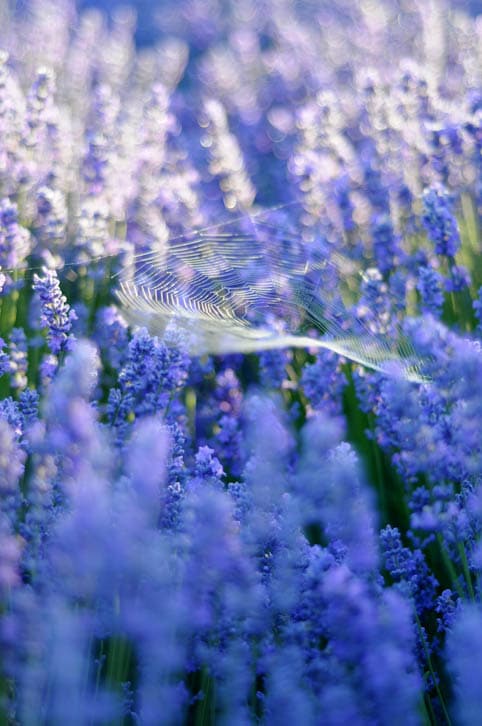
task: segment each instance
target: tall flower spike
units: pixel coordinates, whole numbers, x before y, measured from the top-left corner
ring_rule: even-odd
[[[86,139],[87,151],[83,163],[83,174],[87,195],[97,196],[104,193],[108,190],[111,180],[113,159],[115,154],[115,125],[119,109],[119,100],[109,86],[102,84],[95,87],[94,98],[90,114],[90,121],[86,131]]]
[[[423,215],[422,220],[429,237],[434,244],[436,253],[450,257],[454,257],[460,246],[461,241],[456,218],[453,214],[447,192],[443,187],[434,185],[425,191],[423,195]]]
[[[47,119],[48,108],[52,98],[55,86],[55,77],[53,72],[48,68],[43,67],[38,69],[36,78],[30,90],[27,98],[26,119],[26,125],[24,135],[24,141],[28,147],[35,147],[39,143],[42,130],[45,126]]]
[[[8,198],[4,198],[0,200],[0,266],[5,268],[8,271],[22,266],[29,252],[30,244],[30,233],[20,224],[17,205]]]
[[[2,178],[5,173],[8,161],[7,140],[6,141],[7,130],[9,126],[8,119],[8,92],[7,88],[8,78],[8,71],[7,67],[8,57],[8,53],[0,49],[0,130],[1,134],[0,139],[0,174]]]
[[[223,198],[226,208],[230,210],[236,209],[241,210],[249,208],[253,203],[256,193],[245,169],[241,151],[235,136],[230,132],[226,112],[222,104],[218,100],[211,99],[204,102],[204,114],[201,124],[207,130],[202,144],[209,149],[211,161],[210,168],[212,174],[220,177],[220,186],[223,193]]]
[[[431,313],[436,317],[440,316],[444,300],[442,282],[443,278],[436,270],[428,266],[421,266],[419,272],[419,278],[417,284],[417,288],[421,297],[422,310],[427,313]]]
[[[34,274],[33,290],[39,294],[41,306],[41,323],[47,330],[47,337],[50,350],[55,355],[68,350],[72,340],[71,331],[72,323],[75,318],[75,313],[68,304],[66,298],[62,293],[56,271],[43,268],[43,276]]]
[[[65,235],[67,220],[67,210],[64,192],[45,186],[39,189],[37,193],[37,233],[43,246],[52,251],[52,247],[57,246],[62,243]]]

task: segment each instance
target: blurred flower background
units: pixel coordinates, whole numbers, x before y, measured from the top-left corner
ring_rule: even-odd
[[[438,0],[216,0],[140,1],[134,6],[61,0],[0,1],[0,724],[287,725],[477,724],[482,723],[482,547],[482,266],[481,255],[482,157],[481,15],[479,3]],[[378,372],[329,350],[282,348],[247,354],[191,355],[174,318],[164,331],[133,325],[117,291],[119,278],[155,255],[159,266],[200,239],[199,229],[216,227],[211,241],[226,248],[221,269],[238,262],[244,224],[269,217],[256,241],[288,258],[297,244],[323,275],[311,284],[329,291],[342,333],[356,320],[360,345],[405,339],[416,353],[424,374],[413,381],[395,365]],[[314,339],[326,332],[315,325],[321,299],[304,303],[303,334]],[[281,307],[270,322],[279,328],[287,320]]]

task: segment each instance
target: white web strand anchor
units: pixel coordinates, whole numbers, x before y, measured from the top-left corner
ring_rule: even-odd
[[[409,380],[423,382],[422,362],[396,325],[396,336],[376,333],[344,306],[341,287],[353,292],[353,285],[361,270],[347,258],[310,243],[301,242],[296,232],[281,228],[278,220],[268,222],[264,218],[287,205],[283,205],[170,239],[164,251],[137,254],[118,276],[120,281],[116,294],[130,323],[145,327],[153,334],[161,335],[171,323],[181,335],[173,337],[173,344],[180,338],[190,355],[245,353],[288,347],[328,349],[359,364],[388,374],[395,373]],[[307,325],[323,330],[323,338],[313,338],[303,334],[301,329]]]

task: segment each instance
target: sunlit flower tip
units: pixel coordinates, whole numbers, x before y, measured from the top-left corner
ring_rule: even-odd
[[[75,311],[70,308],[65,297],[61,292],[60,285],[56,271],[44,268],[41,276],[34,274],[33,283],[33,288],[40,298],[41,310],[41,323],[47,330],[47,339],[51,352],[56,355],[69,350],[72,342],[71,329],[73,322],[76,318]]]

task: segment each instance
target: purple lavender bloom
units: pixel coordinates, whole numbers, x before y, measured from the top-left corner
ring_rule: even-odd
[[[376,409],[380,393],[379,390],[382,379],[381,375],[377,373],[370,373],[361,368],[355,369],[353,378],[359,406],[364,413],[371,413]]]
[[[39,368],[40,379],[42,388],[45,390],[53,379],[58,369],[59,361],[56,355],[50,354],[45,354],[42,358]]]
[[[159,520],[161,507],[164,506],[163,499],[163,492],[169,446],[168,432],[165,425],[159,420],[145,418],[136,424],[129,445],[127,455],[127,472],[129,476],[132,489],[137,501],[137,509],[145,512],[146,517],[153,518],[154,526]]]
[[[443,277],[434,268],[427,266],[423,266],[419,268],[419,278],[417,282],[417,288],[421,297],[422,310],[427,313],[430,313],[436,317],[440,316],[444,301],[443,288]]]
[[[300,381],[301,388],[308,400],[310,408],[315,412],[322,411],[327,414],[335,416],[343,416],[343,409],[342,394],[347,382],[346,377],[340,368],[340,358],[330,351],[322,350],[317,354],[315,363],[304,366]]]
[[[95,340],[99,347],[102,354],[112,368],[118,369],[124,364],[128,348],[128,327],[126,322],[117,309],[113,306],[108,306],[100,309],[97,314],[94,335]]]
[[[0,400],[0,418],[8,422],[18,438],[21,436],[23,427],[23,419],[17,402],[10,397]]]
[[[341,214],[343,227],[346,232],[352,231],[355,227],[353,219],[354,206],[351,200],[350,195],[351,190],[349,180],[347,175],[342,175],[336,179],[333,185],[333,194]]]
[[[478,723],[482,709],[482,696],[478,674],[478,665],[482,659],[482,614],[479,604],[464,603],[459,610],[447,638],[447,652],[448,668],[454,680],[455,694],[454,714],[462,726],[471,726]]]
[[[242,435],[239,420],[235,417],[227,414],[220,417],[219,422],[219,429],[212,442],[219,457],[224,463],[225,468],[229,470],[232,476],[237,477],[241,475],[243,463],[242,446]]]
[[[23,497],[20,485],[20,479],[24,471],[25,454],[18,444],[16,434],[6,420],[0,417],[0,602],[6,594],[8,595],[13,587],[20,583],[20,568],[22,544],[16,534],[17,521]]]
[[[465,124],[465,130],[469,133],[473,140],[473,153],[476,178],[475,183],[475,198],[478,212],[480,213],[482,206],[482,133],[482,108],[480,108],[480,101],[473,103],[473,110],[474,116],[469,122]]]
[[[216,387],[214,395],[216,402],[218,402],[220,410],[224,413],[230,414],[238,416],[241,410],[241,406],[243,401],[243,394],[240,381],[233,367],[229,366],[224,368],[216,377]]]
[[[95,673],[88,660],[89,650],[93,639],[92,624],[89,614],[70,607],[68,602],[49,593],[44,603],[36,599],[30,606],[32,612],[25,613],[22,624],[25,640],[25,662],[18,675],[18,714],[23,722],[32,722],[40,717],[51,723],[61,723],[67,721],[78,726],[87,722],[109,720],[119,717],[120,711],[113,696],[103,689],[94,690]],[[86,684],[86,670],[90,682]]]
[[[8,353],[6,353],[4,349],[5,349],[6,345],[3,339],[0,337],[0,377],[9,371],[10,365]]]
[[[6,515],[0,511],[0,602],[9,597],[13,588],[21,584],[21,544],[12,527]]]
[[[435,610],[437,614],[437,633],[443,633],[450,630],[454,624],[456,620],[460,605],[460,600],[458,600],[456,595],[449,589],[445,589],[438,597],[436,603]]]
[[[260,380],[263,387],[276,390],[281,388],[282,384],[286,377],[286,367],[292,356],[290,350],[272,350],[270,351],[264,351],[259,354],[260,372]]]
[[[170,414],[169,410],[177,392],[182,388],[188,376],[189,358],[179,348],[169,347],[156,337],[151,337],[145,329],[139,329],[129,344],[127,360],[119,375],[119,388],[110,390],[107,410],[110,421],[116,427],[121,438],[126,433],[130,423],[136,418],[147,415]],[[175,421],[175,413],[170,417]]]
[[[393,313],[395,305],[389,293],[388,283],[384,279],[379,269],[375,267],[369,267],[363,274],[360,288],[362,293],[360,298],[354,309],[354,313],[362,325],[362,334],[367,330],[373,333],[382,335],[391,334],[396,334],[396,321]]]
[[[449,153],[451,149],[455,155],[460,155],[462,152],[459,130],[456,126],[450,126],[444,127],[436,123],[432,125],[428,124],[428,134],[432,148],[432,164],[434,169],[443,181],[444,184],[448,183],[450,174]]]
[[[397,269],[391,272],[389,283],[389,289],[392,302],[395,310],[405,314],[408,276],[405,270]]]
[[[418,395],[415,388],[406,387],[403,381],[383,383],[385,394],[380,412],[383,421],[379,432],[382,445],[388,442],[386,436],[389,432],[393,444],[400,449],[392,458],[410,482],[417,472],[424,472],[431,482],[447,480],[461,483],[469,477],[480,475],[482,464],[480,441],[480,398],[476,392],[482,375],[482,359],[478,342],[460,337],[429,316],[425,316],[424,320],[406,322],[406,328],[418,352],[425,357],[427,372],[438,385],[420,391],[423,395]],[[401,391],[405,387],[405,398],[401,398]]]
[[[17,511],[22,499],[22,495],[20,487],[20,478],[24,471],[25,453],[19,446],[15,432],[9,424],[4,418],[0,417],[0,515],[9,516],[12,525],[14,527]]]
[[[168,424],[167,430],[170,441],[170,448],[169,455],[167,459],[167,469],[166,486],[163,494],[161,512],[159,522],[159,526],[168,530],[175,530],[179,528],[181,506],[184,498],[189,471],[188,470],[185,463],[185,451],[187,440],[183,428],[176,422]]]
[[[403,593],[413,598],[419,616],[434,607],[437,587],[438,583],[429,569],[424,556],[420,550],[412,550],[402,545],[400,533],[397,529],[388,525],[381,531],[380,539],[385,568]]]
[[[219,460],[212,449],[207,446],[201,446],[195,456],[195,466],[194,473],[198,481],[218,489],[222,489],[223,485],[222,481],[225,476],[224,470]]]
[[[246,553],[239,540],[239,532],[234,525],[232,501],[226,493],[207,487],[196,487],[187,491],[182,508],[182,528],[188,549],[186,553],[184,586],[186,594],[186,602],[191,604],[192,631],[200,635],[223,630],[227,621],[231,621],[239,626],[239,621],[250,617],[250,609],[256,603],[249,598],[256,597],[256,579]],[[204,564],[204,568],[199,568],[198,563],[201,558]],[[256,617],[256,609],[252,609],[251,617]],[[201,643],[201,654],[204,649]],[[216,651],[211,655],[216,657]]]
[[[19,409],[22,415],[24,429],[27,428],[37,420],[39,408],[39,394],[35,389],[27,388],[21,392],[19,399]]]
[[[476,300],[472,303],[475,315],[478,322],[478,328],[481,333],[482,331],[482,286],[478,292],[478,296]]]
[[[34,275],[33,289],[38,294],[41,304],[41,325],[47,329],[47,337],[49,348],[54,355],[69,351],[72,345],[73,339],[71,333],[72,322],[75,318],[75,313],[69,306],[65,297],[62,293],[56,271],[43,268],[43,276]]]
[[[373,247],[376,263],[381,272],[385,275],[393,270],[397,260],[400,255],[400,241],[394,230],[391,218],[387,215],[377,215],[372,222],[372,231]]]
[[[389,197],[387,188],[383,181],[382,176],[378,167],[378,161],[374,155],[373,158],[366,160],[362,165],[362,171],[364,179],[363,190],[372,206],[373,210],[377,213],[385,214],[389,212]]]
[[[356,722],[363,723],[381,718],[391,723],[406,723],[415,724],[419,723],[418,702],[421,686],[414,657],[415,643],[409,608],[406,602],[398,593],[388,590],[380,600],[371,596],[366,584],[352,575],[345,565],[329,568],[322,586],[326,601],[326,613],[327,633],[331,646],[333,666],[341,669],[337,680],[353,690],[350,698],[347,692],[349,706],[348,713],[358,711]],[[393,699],[388,695],[394,692],[398,695]],[[341,723],[333,717],[331,723]]]
[[[459,292],[469,287],[471,283],[471,279],[470,274],[464,266],[460,265],[451,265],[449,276],[445,281],[445,289],[449,292]]]
[[[266,685],[267,695],[262,698],[264,717],[262,723],[267,725],[275,723],[281,726],[287,726],[298,721],[309,726],[314,726],[318,721],[316,717],[317,705],[315,700],[309,690],[303,687],[305,683],[303,658],[299,648],[288,645],[274,650],[266,660],[267,673],[266,678]],[[342,709],[345,717],[348,713],[346,709]],[[324,707],[323,712],[325,718],[326,712]],[[325,723],[331,723],[327,719]]]
[[[442,698],[454,692],[454,719],[474,724],[482,707],[466,651],[480,661],[481,608],[466,603],[480,598],[482,441],[482,359],[480,343],[439,323],[446,293],[471,293],[469,273],[478,285],[473,234],[481,195],[481,94],[476,88],[477,26],[462,11],[442,13],[437,3],[381,1],[381,12],[370,12],[375,3],[184,0],[166,3],[160,45],[139,55],[135,49],[131,11],[78,14],[71,0],[28,0],[28,11],[2,14],[0,65],[0,291],[2,300],[0,361],[0,721],[29,724],[190,723],[370,726],[445,722]],[[217,295],[234,313],[252,315],[216,278],[235,279],[239,239],[245,242],[254,233],[269,245],[276,240],[299,272],[297,245],[311,268],[305,282],[324,293],[341,330],[363,342],[375,334],[398,341],[399,321],[421,358],[426,381],[414,382],[348,365],[331,352],[292,354],[286,350],[195,360],[192,366],[170,324],[163,339],[130,328],[109,299],[120,265],[130,268],[133,253],[179,255],[179,280],[189,288],[201,273],[210,275]],[[36,276],[34,295],[9,278],[7,267],[24,268],[33,243],[52,269],[63,263],[79,326],[52,270]],[[194,259],[195,279],[182,262],[193,237],[210,246],[210,236],[226,249],[211,270],[202,257]],[[385,486],[384,527],[378,539],[374,490],[365,482],[364,463]],[[294,297],[304,305],[304,292],[286,290],[275,272],[275,284],[288,310]],[[253,259],[253,300],[267,282]],[[276,399],[244,392],[255,382],[280,394]],[[87,335],[92,324],[98,350],[71,335]],[[459,233],[452,201],[460,197],[463,216]],[[231,227],[233,211],[257,214]],[[482,292],[473,307],[482,332]],[[353,410],[352,377],[362,413]],[[119,255],[123,258],[92,263],[92,257]],[[469,270],[454,263],[458,249]],[[420,299],[421,318],[409,319]],[[421,225],[430,239],[418,245]]]
[[[347,442],[339,442],[341,431],[339,421],[320,415],[311,420],[304,429],[304,454],[300,461],[296,484],[296,490],[300,499],[301,514],[305,524],[318,524],[322,528],[328,543],[341,543],[345,553],[346,560],[354,571],[363,572],[373,570],[377,564],[375,537],[375,519],[370,495],[363,482],[356,455]]]
[[[106,445],[97,422],[96,411],[88,401],[95,389],[98,375],[99,361],[96,349],[86,341],[79,341],[55,377],[49,390],[44,410],[44,415],[46,422],[46,438],[37,445],[41,453],[55,454],[57,458],[58,477],[64,494],[70,486],[80,475],[88,477],[89,472],[102,473],[108,464],[106,460]]]
[[[202,443],[206,443],[213,448],[223,465],[224,469],[236,477],[240,476],[243,464],[242,443],[241,410],[243,399],[243,393],[240,382],[233,368],[227,366],[217,374],[215,382],[215,388],[212,395],[200,409],[198,413],[197,427],[201,434]]]
[[[423,213],[422,220],[430,240],[434,243],[436,253],[442,255],[453,258],[457,252],[460,246],[460,236],[456,219],[452,212],[448,194],[444,188],[440,186],[432,186],[423,193]]]

